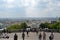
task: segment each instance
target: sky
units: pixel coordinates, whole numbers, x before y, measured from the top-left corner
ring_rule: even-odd
[[[60,17],[60,0],[0,0],[0,18],[16,18],[29,17]]]

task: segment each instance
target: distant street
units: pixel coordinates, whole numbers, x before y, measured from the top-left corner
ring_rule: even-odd
[[[26,31],[25,33],[25,40],[39,40],[38,37],[38,36],[35,32],[31,32],[29,33],[29,37],[27,37]],[[6,39],[0,38],[0,40],[13,40],[14,36],[14,33],[10,33],[12,34],[8,34],[10,38],[8,39]],[[54,40],[60,40],[60,33],[54,33]],[[23,33],[17,33],[18,37],[18,40],[22,40],[22,36],[20,35]],[[50,33],[46,33],[47,37],[46,35],[46,40],[49,40],[49,37]]]

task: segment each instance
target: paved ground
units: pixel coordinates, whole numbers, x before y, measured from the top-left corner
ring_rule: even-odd
[[[35,33],[31,32],[30,31],[29,36],[28,38],[25,31],[25,40],[38,40],[38,35]],[[54,40],[60,40],[60,33],[54,33]],[[8,39],[6,39],[0,38],[0,40],[13,40],[14,33],[10,33],[12,34],[8,34],[10,38]],[[17,33],[18,37],[18,40],[22,40],[21,34],[23,33]],[[50,33],[46,33],[47,37],[46,35],[46,40],[49,40],[49,37]]]

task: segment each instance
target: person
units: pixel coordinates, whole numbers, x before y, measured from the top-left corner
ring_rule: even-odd
[[[18,40],[18,37],[16,33],[15,32],[14,39],[14,40]]]
[[[29,38],[29,31],[27,31],[27,35]]]
[[[23,31],[22,35],[22,39],[24,40],[25,39],[25,35]]]
[[[54,38],[54,36],[53,31],[49,37],[50,40],[53,40]]]
[[[38,30],[36,30],[36,34],[38,34]]]
[[[43,32],[43,40],[46,40],[46,34],[47,33]]]
[[[39,40],[43,39],[42,38],[42,34],[40,32],[39,36]]]
[[[36,34],[38,34],[38,29],[36,29]]]

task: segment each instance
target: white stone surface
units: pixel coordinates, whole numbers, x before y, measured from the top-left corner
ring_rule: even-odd
[[[36,33],[32,32],[29,33],[29,37],[28,38],[25,31],[25,40],[39,40],[38,37],[38,35]],[[16,33],[10,33],[12,34],[8,34],[10,38],[8,39],[6,39],[0,38],[0,40],[14,40],[13,37],[14,39],[14,34]],[[54,33],[54,40],[60,40],[60,33]],[[18,37],[18,40],[22,40],[22,36],[21,38],[22,34],[21,36],[22,33],[17,33]],[[46,33],[46,40],[49,40],[49,37],[50,33]]]

